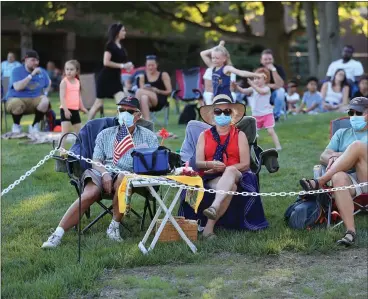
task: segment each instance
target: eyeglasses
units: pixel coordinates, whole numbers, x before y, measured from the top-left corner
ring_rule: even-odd
[[[139,111],[131,109],[118,108],[118,110],[117,108],[118,112],[123,113],[123,112],[127,112],[133,115],[135,113]]]
[[[220,109],[220,108],[216,108],[214,109],[214,113],[216,116],[220,116],[222,113],[226,116],[228,116],[232,114],[232,110],[228,108],[227,108],[223,110]]]
[[[362,116],[363,114],[363,112],[359,112],[354,110],[349,110],[348,113],[349,116],[354,116],[354,115],[358,116]]]

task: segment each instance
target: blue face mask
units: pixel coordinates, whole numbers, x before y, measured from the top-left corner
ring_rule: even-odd
[[[126,111],[119,113],[118,120],[119,124],[122,125],[123,125],[124,122],[125,124],[128,128],[134,125],[134,115],[133,115]]]
[[[231,116],[229,115],[230,116],[225,116],[223,112],[222,114],[218,116],[216,115],[214,116],[214,120],[217,125],[221,126],[225,126],[230,124],[231,120]]]
[[[367,122],[365,120],[365,116],[351,116],[350,118],[350,122],[352,127],[355,131],[359,131],[364,129],[367,125]]]

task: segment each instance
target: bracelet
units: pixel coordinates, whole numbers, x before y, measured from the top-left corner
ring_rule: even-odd
[[[33,77],[30,73],[27,77],[28,78],[31,80]]]
[[[102,173],[101,177],[102,177],[106,174],[110,174],[109,175],[111,174],[107,171],[106,171]]]
[[[123,62],[120,66],[122,67],[120,68],[124,68],[125,66]]]

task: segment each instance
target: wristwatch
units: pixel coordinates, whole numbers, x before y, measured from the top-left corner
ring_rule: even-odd
[[[29,74],[27,77],[30,79],[32,79],[33,78],[32,74]]]
[[[275,67],[271,69],[272,72],[276,71],[276,68]]]

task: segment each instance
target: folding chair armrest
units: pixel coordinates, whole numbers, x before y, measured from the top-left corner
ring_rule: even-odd
[[[260,171],[263,165],[265,166],[269,173],[274,173],[278,171],[279,169],[278,156],[278,152],[274,149],[263,150],[255,144],[254,147],[254,151],[256,155],[256,163],[258,167],[257,168],[256,173],[257,175]]]
[[[202,92],[198,89],[192,89],[192,90],[196,95],[196,99],[198,99],[202,98]]]
[[[171,97],[175,99],[175,100],[179,100],[180,98],[177,94],[182,90],[177,89],[179,90],[173,90],[171,94]]]

